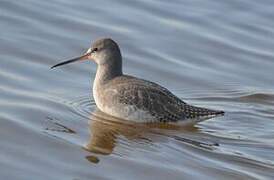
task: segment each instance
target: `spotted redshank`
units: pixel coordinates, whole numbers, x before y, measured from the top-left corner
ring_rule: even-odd
[[[102,112],[121,119],[138,122],[188,122],[193,123],[219,115],[223,115],[224,111],[218,111],[189,105],[173,94],[167,89],[153,82],[123,74],[122,69],[122,58],[119,46],[116,42],[108,38],[104,38],[95,41],[85,54],[79,57],[66,61],[62,62],[51,67],[52,68],[74,62],[78,61],[87,60],[95,61],[98,65],[94,83],[93,84],[93,95],[96,105]]]

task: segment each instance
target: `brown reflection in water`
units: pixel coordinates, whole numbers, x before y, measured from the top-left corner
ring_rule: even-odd
[[[181,126],[177,124],[157,123],[137,123],[121,120],[108,115],[104,113],[97,109],[91,114],[90,120],[90,126],[89,124],[90,132],[90,136],[89,140],[85,146],[84,149],[90,152],[100,155],[108,155],[112,153],[116,145],[118,136],[123,136],[130,140],[138,140],[138,139],[142,140],[147,139],[152,142],[157,141],[150,135],[164,134],[164,130],[189,131],[193,132],[198,131],[198,128],[191,126]],[[87,160],[94,163],[98,163],[99,159],[95,156],[91,155],[86,157]],[[189,143],[191,140],[183,141]]]

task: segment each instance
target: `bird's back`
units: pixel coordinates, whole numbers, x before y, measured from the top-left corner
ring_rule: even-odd
[[[99,97],[97,99],[102,102],[95,103],[99,105],[99,109],[104,112],[119,118],[140,122],[166,122],[170,121],[172,122],[181,121],[189,119],[196,119],[213,116],[224,113],[222,111],[218,111],[210,110],[205,108],[195,107],[187,104],[173,94],[165,88],[155,83],[141,79],[126,75],[122,75],[114,78],[100,87]]]

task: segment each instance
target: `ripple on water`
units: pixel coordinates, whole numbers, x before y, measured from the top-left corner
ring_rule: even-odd
[[[229,1],[195,0],[159,1],[102,1],[74,0],[45,1],[30,0],[26,1],[0,1],[1,22],[0,65],[0,138],[0,175],[2,179],[97,179],[247,179],[274,179],[273,133],[274,123],[273,118],[274,110],[273,79],[274,13],[273,9],[274,1],[269,0]],[[95,66],[82,63],[64,67],[50,72],[49,67],[65,57],[72,57],[81,53],[83,49],[90,45],[90,41],[103,36],[111,37],[120,43],[124,60],[124,69],[127,73],[162,84],[188,103],[199,106],[226,111],[225,116],[212,119],[198,124],[191,130],[187,131],[179,128],[155,127],[149,128],[116,123],[106,123],[107,119],[93,116],[96,106],[90,95],[86,95],[90,89],[90,75],[94,76]],[[91,166],[89,162],[98,163]]]
[[[58,100],[62,102],[59,102],[66,106],[69,110],[71,112],[76,115],[81,117],[85,119],[90,119],[91,113],[96,107],[95,101],[89,97],[91,96],[89,95],[80,95],[82,96],[73,97],[68,100],[66,99]]]

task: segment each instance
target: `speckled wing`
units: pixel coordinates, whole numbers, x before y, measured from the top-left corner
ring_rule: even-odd
[[[119,77],[113,80],[111,87],[116,93],[115,97],[115,101],[119,101],[118,103],[127,105],[134,106],[138,109],[142,110],[149,113],[159,121],[163,122],[172,121],[176,121],[191,118],[195,118],[201,116],[205,116],[213,114],[217,112],[217,111],[208,110],[208,109],[191,106],[187,104],[178,98],[165,88],[155,83],[148,81],[136,78],[129,76],[122,76],[124,77]]]

